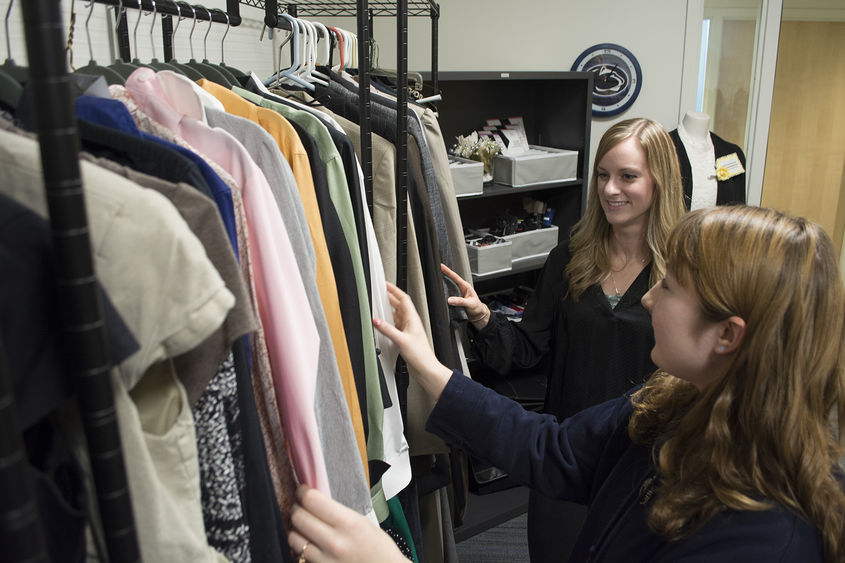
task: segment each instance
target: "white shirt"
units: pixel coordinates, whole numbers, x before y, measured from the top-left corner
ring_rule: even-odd
[[[690,163],[692,176],[692,192],[690,210],[706,207],[715,206],[717,198],[717,183],[715,173],[715,152],[711,137],[708,131],[705,139],[696,139],[680,124],[678,128],[678,134],[684,146]]]

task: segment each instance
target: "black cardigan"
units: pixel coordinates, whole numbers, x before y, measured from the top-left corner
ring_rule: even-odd
[[[734,203],[746,203],[746,189],[745,182],[746,176],[744,172],[724,181],[717,180],[717,205],[726,205]],[[684,194],[684,206],[689,210],[691,202],[692,190],[692,174],[691,165],[685,148],[679,136],[677,128],[669,133],[675,145],[679,161]],[[732,153],[736,153],[744,169],[746,165],[745,155],[738,145],[726,141],[711,131],[710,135],[713,143],[716,159]]]
[[[650,357],[654,342],[650,315],[642,305],[641,298],[648,291],[651,263],[645,267],[628,289],[615,309],[611,307],[600,286],[595,284],[586,289],[577,302],[567,295],[568,285],[564,270],[570,259],[569,240],[564,240],[550,253],[520,323],[509,322],[502,314],[493,313],[487,325],[480,331],[471,330],[476,357],[486,366],[507,377],[515,369],[546,369],[547,385],[544,410],[562,420],[583,409],[620,395],[633,386],[644,381],[656,369]]]

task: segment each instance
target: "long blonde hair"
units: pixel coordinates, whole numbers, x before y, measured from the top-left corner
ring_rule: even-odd
[[[611,227],[606,218],[600,202],[597,186],[597,165],[609,151],[628,138],[635,137],[645,151],[648,166],[655,183],[652,203],[649,214],[646,241],[652,259],[651,285],[665,275],[664,247],[669,231],[684,213],[683,192],[676,149],[669,135],[661,125],[649,119],[637,118],[621,121],[613,126],[601,137],[593,164],[585,215],[572,227],[569,247],[571,259],[566,268],[569,295],[576,300],[590,286],[601,282],[610,269],[609,246]]]
[[[822,532],[827,561],[845,560],[845,493],[834,475],[845,443],[845,292],[830,239],[818,225],[772,210],[743,206],[702,209],[686,215],[670,235],[667,246],[668,267],[679,282],[696,290],[706,319],[719,320],[735,315],[746,321],[745,336],[727,368],[699,393],[691,384],[659,372],[634,397],[634,411],[628,430],[634,442],[652,444],[661,477],[648,522],[654,531],[670,538],[686,537],[721,510],[767,510],[775,501],[809,521]]]

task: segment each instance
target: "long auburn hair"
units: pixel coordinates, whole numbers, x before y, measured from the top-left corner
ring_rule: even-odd
[[[684,285],[697,291],[705,318],[716,321],[735,315],[747,322],[744,337],[726,369],[701,390],[666,373],[657,372],[633,398],[634,410],[628,430],[634,442],[652,445],[660,477],[649,515],[649,525],[655,532],[674,540],[691,534],[723,509],[764,511],[777,502],[815,525],[823,536],[826,561],[845,560],[845,494],[836,474],[845,443],[845,291],[830,239],[818,225],[774,210],[744,206],[701,209],[687,214],[669,236],[666,253],[670,271]]]
[[[566,268],[569,295],[575,300],[590,286],[601,282],[610,270],[609,247],[611,228],[602,209],[597,188],[597,167],[602,158],[617,145],[634,136],[644,149],[649,170],[654,180],[653,199],[649,214],[646,241],[651,257],[652,268],[650,278],[651,286],[665,275],[664,247],[668,233],[685,211],[679,164],[675,147],[670,137],[662,125],[649,119],[635,118],[616,123],[602,136],[594,159],[585,214],[571,229],[569,247],[571,258]]]

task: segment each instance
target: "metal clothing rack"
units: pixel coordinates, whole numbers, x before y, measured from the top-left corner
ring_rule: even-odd
[[[61,319],[88,448],[109,559],[115,563],[140,561],[140,554],[131,507],[109,375],[111,364],[92,254],[78,158],[79,146],[70,80],[65,63],[63,28],[58,0],[29,0],[21,2],[30,72],[30,81],[52,237]],[[25,525],[16,541],[17,552],[12,555],[15,561],[46,561],[45,540],[32,498],[16,507],[12,501],[22,498],[19,490],[27,491],[25,475],[22,483],[9,480],[6,470],[14,464],[20,469],[25,463],[25,452],[0,453],[0,470],[3,476],[3,502],[0,506],[0,527],[5,534],[16,525],[15,518],[21,518]],[[16,430],[4,424],[2,432],[4,446],[16,440],[10,434]],[[7,392],[0,407],[8,407],[12,400]]]
[[[295,2],[300,16],[347,17],[356,16],[359,11],[358,1],[350,0],[301,0]],[[428,0],[407,0],[408,16],[421,16],[430,15],[430,10],[437,9],[435,3]],[[370,0],[368,9],[373,11],[374,15],[395,16],[397,8],[396,1],[382,0]],[[264,8],[265,0],[241,0],[241,4],[260,8]]]
[[[397,285],[404,290],[407,285],[407,189],[408,185],[407,150],[407,118],[408,86],[407,29],[409,16],[430,16],[432,23],[432,84],[436,91],[437,83],[439,5],[433,0],[353,0],[341,1],[300,0],[284,4],[284,12],[294,17],[302,16],[319,17],[353,16],[357,17],[359,105],[362,162],[367,202],[372,214],[373,189],[371,123],[370,76],[369,47],[373,16],[396,16],[397,44],[397,137],[396,152],[397,252]],[[272,28],[290,29],[288,22],[279,16],[279,0],[240,0],[240,4],[265,9],[265,25]]]
[[[140,554],[125,471],[109,373],[111,364],[91,248],[78,156],[79,148],[70,78],[67,71],[59,0],[27,0],[22,6],[33,99],[56,266],[63,328],[70,356],[109,560],[115,563],[139,563]],[[376,2],[371,10],[366,0],[356,2],[300,2],[304,15],[349,15],[336,12],[315,12],[321,3],[326,10],[355,8],[359,30],[359,52],[362,107],[362,142],[366,132],[365,166],[369,202],[372,192],[371,144],[369,122],[369,15],[391,15],[397,18],[399,93],[397,164],[397,199],[402,250],[397,258],[401,287],[405,287],[405,262],[407,175],[407,15],[431,15],[435,31],[439,8],[435,2],[398,0],[394,9],[388,9],[388,2]],[[38,518],[32,487],[27,485],[24,448],[14,420],[13,395],[6,370],[0,369],[0,416],[4,416],[0,442],[0,489],[3,493],[0,505],[0,532],[5,537],[15,535],[14,553],[3,550],[15,562],[47,561],[45,537]],[[241,23],[238,0],[227,0],[227,11],[196,9],[196,19],[236,26]],[[182,13],[173,0],[157,0],[155,10],[168,16]],[[128,30],[123,16],[120,46],[122,58],[129,59]],[[169,58],[170,32],[164,24],[165,58]],[[140,9],[153,10],[152,0],[141,0]],[[93,0],[98,3],[119,6],[120,0]],[[432,56],[433,76],[436,76],[436,56]],[[124,8],[140,8],[126,0]],[[0,357],[0,368],[6,366]]]
[[[227,8],[225,12],[217,8],[208,9],[203,6],[174,0],[93,0],[94,3],[115,6],[118,20],[117,24],[118,46],[120,57],[124,62],[129,62],[131,58],[128,26],[125,12],[120,8],[131,9],[140,9],[150,12],[154,11],[162,16],[162,35],[165,63],[173,58],[172,37],[173,28],[172,16],[187,17],[201,21],[212,21],[238,27],[242,22],[238,0],[226,0]]]

